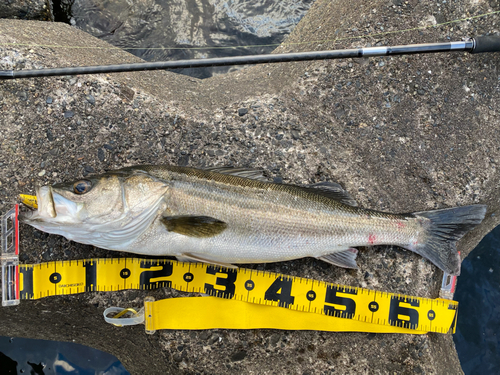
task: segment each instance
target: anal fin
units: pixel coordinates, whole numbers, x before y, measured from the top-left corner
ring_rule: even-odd
[[[317,258],[328,263],[341,267],[345,268],[358,269],[356,261],[356,257],[358,252],[358,250],[354,248],[349,248],[349,249],[338,252],[331,253]]]
[[[232,264],[218,261],[210,260],[212,259],[205,258],[202,256],[191,253],[184,253],[181,255],[176,257],[178,260],[184,262],[184,261],[197,262],[213,264],[222,267],[230,269],[238,269],[238,267]]]

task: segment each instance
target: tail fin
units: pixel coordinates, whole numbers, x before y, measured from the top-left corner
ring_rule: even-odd
[[[486,212],[486,205],[472,205],[461,207],[413,213],[414,217],[428,219],[431,221],[423,224],[426,232],[425,241],[409,249],[419,254],[433,263],[442,270],[451,275],[459,275],[461,260],[456,248],[456,242],[461,238],[469,231],[482,222]]]

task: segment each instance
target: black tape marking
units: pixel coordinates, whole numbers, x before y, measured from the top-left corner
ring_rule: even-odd
[[[293,278],[289,277],[279,276],[271,285],[265,293],[264,299],[271,301],[277,301],[280,307],[288,307],[294,303],[294,299],[295,297],[291,295],[291,291],[293,280]]]
[[[436,318],[436,314],[434,310],[429,310],[427,316],[430,321],[434,320]]]
[[[251,280],[247,280],[244,285],[245,285],[245,289],[248,291],[250,291],[254,289],[255,287],[255,283]]]
[[[221,298],[225,298],[229,299],[234,297],[235,293],[235,282],[237,278],[237,270],[224,268],[217,266],[209,265],[206,270],[206,274],[215,275],[218,273],[226,274],[226,278],[218,277],[217,276],[215,285],[224,287],[224,290],[216,289],[213,284],[205,283],[204,289],[207,294]]]
[[[120,276],[122,279],[126,279],[130,277],[131,276],[131,272],[130,269],[126,268],[123,268],[120,272]]]
[[[49,277],[49,281],[54,284],[56,284],[60,282],[62,278],[61,274],[57,273],[59,272],[53,272]]]
[[[34,271],[32,266],[28,267],[19,267],[19,271],[23,276],[23,288],[20,292],[20,299],[26,300],[30,299],[34,297],[33,284],[33,271]]]
[[[420,307],[420,301],[415,298],[409,298],[402,296],[392,296],[390,301],[389,324],[393,326],[412,329],[416,329],[419,323],[419,315],[417,310],[408,307],[404,307],[400,306],[401,302],[407,303],[414,307]],[[409,318],[408,320],[399,318],[399,314],[405,316]]]
[[[337,293],[342,293],[356,295],[358,294],[358,290],[353,288],[347,288],[339,286],[333,285],[327,287],[325,299],[325,303],[344,306],[346,309],[339,309],[334,306],[324,305],[324,311],[326,315],[338,317],[351,319],[354,315],[356,310],[356,303],[353,299],[346,297],[338,296]]]
[[[315,300],[317,296],[315,291],[311,290],[307,292],[306,297],[308,301],[313,301]]]
[[[171,276],[173,271],[173,266],[171,261],[166,260],[154,261],[142,260],[140,264],[140,268],[149,269],[155,267],[163,267],[159,270],[145,271],[141,272],[140,277],[140,289],[153,289],[163,287],[171,287],[172,281],[170,280],[163,280],[151,281],[152,279],[156,279]]]
[[[88,292],[96,291],[97,289],[97,263],[94,261],[85,261],[83,262],[83,266],[85,269],[85,291]]]

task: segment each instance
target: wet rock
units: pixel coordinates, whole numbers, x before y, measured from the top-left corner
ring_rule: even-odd
[[[84,170],[85,172],[90,173],[95,173],[95,169],[91,166],[89,165],[85,165]]]
[[[88,95],[87,94],[86,99],[90,104],[95,105],[95,99],[93,95]]]
[[[0,3],[0,18],[10,18],[26,20],[36,20],[53,21],[52,8],[52,1],[47,2],[43,0],[6,0],[1,2]]]
[[[98,155],[97,153],[99,161],[101,161],[101,162],[105,160],[105,151],[101,148],[98,149]]]
[[[247,352],[243,350],[242,350],[235,353],[231,356],[231,361],[234,362],[241,361],[247,356]]]

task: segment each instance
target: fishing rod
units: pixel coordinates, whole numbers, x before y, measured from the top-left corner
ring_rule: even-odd
[[[40,77],[86,74],[94,74],[171,69],[208,67],[219,66],[259,64],[317,60],[402,55],[424,53],[452,52],[461,51],[473,53],[500,52],[500,36],[481,36],[463,41],[439,43],[420,44],[380,47],[371,47],[351,49],[294,53],[256,55],[232,57],[156,62],[151,62],[127,64],[92,66],[58,68],[27,70],[6,70],[0,71],[0,80]]]

